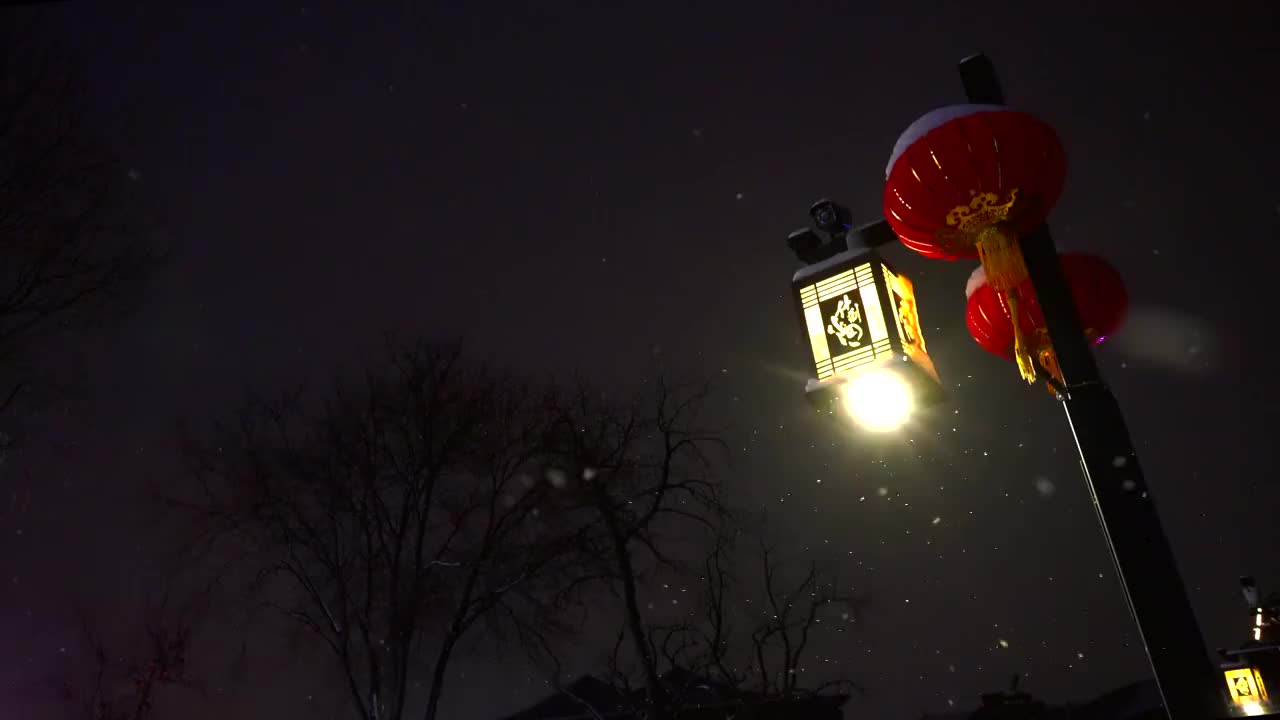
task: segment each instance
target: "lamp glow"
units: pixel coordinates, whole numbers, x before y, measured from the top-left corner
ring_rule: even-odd
[[[1257,702],[1250,702],[1242,705],[1242,710],[1245,716],[1260,716],[1265,714],[1265,710],[1261,704]]]
[[[843,389],[843,400],[845,408],[856,423],[865,429],[875,432],[889,432],[902,426],[910,416],[915,405],[910,385],[898,373],[887,370],[873,370],[858,374],[849,380]]]

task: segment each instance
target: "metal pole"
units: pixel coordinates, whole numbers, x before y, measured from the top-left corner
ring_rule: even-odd
[[[1168,714],[1172,720],[1203,720],[1222,717],[1227,713],[1224,695],[1142,472],[1121,409],[1103,380],[1081,326],[1048,226],[1044,225],[1021,241],[1022,252],[1063,377],[1065,389],[1063,404],[1079,451],[1081,467],[1126,598],[1137,625]],[[970,102],[1003,104],[1003,96],[990,61],[981,55],[961,61],[961,73]]]

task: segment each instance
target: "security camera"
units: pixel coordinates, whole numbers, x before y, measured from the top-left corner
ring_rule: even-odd
[[[1259,594],[1255,579],[1249,576],[1240,578],[1241,589],[1247,604],[1251,607],[1257,607],[1259,603]]]
[[[843,237],[851,227],[852,223],[851,210],[831,200],[824,198],[815,203],[809,210],[812,219],[819,229],[831,235],[833,239]]]

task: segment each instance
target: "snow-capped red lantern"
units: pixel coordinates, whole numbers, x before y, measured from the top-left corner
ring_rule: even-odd
[[[886,219],[904,245],[929,258],[947,259],[980,258],[990,287],[1016,310],[1020,299],[1016,290],[1027,276],[1018,242],[1018,236],[1032,232],[1044,221],[1061,194],[1065,180],[1065,153],[1053,128],[1035,116],[996,105],[956,105],[935,110],[916,120],[899,139],[887,165],[884,209]],[[1015,325],[1014,354],[1024,379],[1035,382],[1035,368],[1026,340]]]
[[[971,276],[966,287],[966,323],[971,335],[979,345],[992,354],[1009,359],[1015,359],[1016,336],[1020,335],[1027,340],[1029,350],[1042,366],[1061,383],[1062,377],[1048,333],[1042,311],[1029,279],[1024,279],[1014,291],[1023,301],[1012,306],[1007,300],[1007,293],[997,292],[988,282],[983,268],[979,267]],[[1088,339],[1094,344],[1102,342],[1121,328],[1128,309],[1128,295],[1119,272],[1100,256],[1078,253],[1064,253],[1059,256],[1064,278],[1074,300],[1081,325]],[[1017,325],[1010,319],[1016,316]]]

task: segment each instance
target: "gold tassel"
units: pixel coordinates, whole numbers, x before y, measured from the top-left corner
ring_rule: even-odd
[[[1004,297],[1009,311],[1014,333],[1014,355],[1022,378],[1032,385],[1038,380],[1033,354],[1020,326],[1016,288],[1028,276],[1016,234],[1008,224],[999,222],[980,230],[975,242],[989,287]]]
[[[1033,357],[1030,350],[1019,321],[1018,308],[1018,301],[1013,291],[1003,291],[1009,309],[1014,333],[1014,355],[1022,378],[1030,384],[1034,384],[1038,378]]]
[[[1013,290],[1028,276],[1016,234],[1011,227],[1005,223],[997,223],[980,231],[975,242],[988,284],[993,290],[1004,292]]]
[[[1050,375],[1056,380],[1059,385],[1065,385],[1061,370],[1057,360],[1056,351],[1049,342],[1047,336],[1047,331],[1042,329],[1038,332],[1041,336],[1041,344],[1038,355],[1041,364]],[[1057,395],[1057,391],[1052,384],[1046,383],[1049,390],[1052,394]]]

